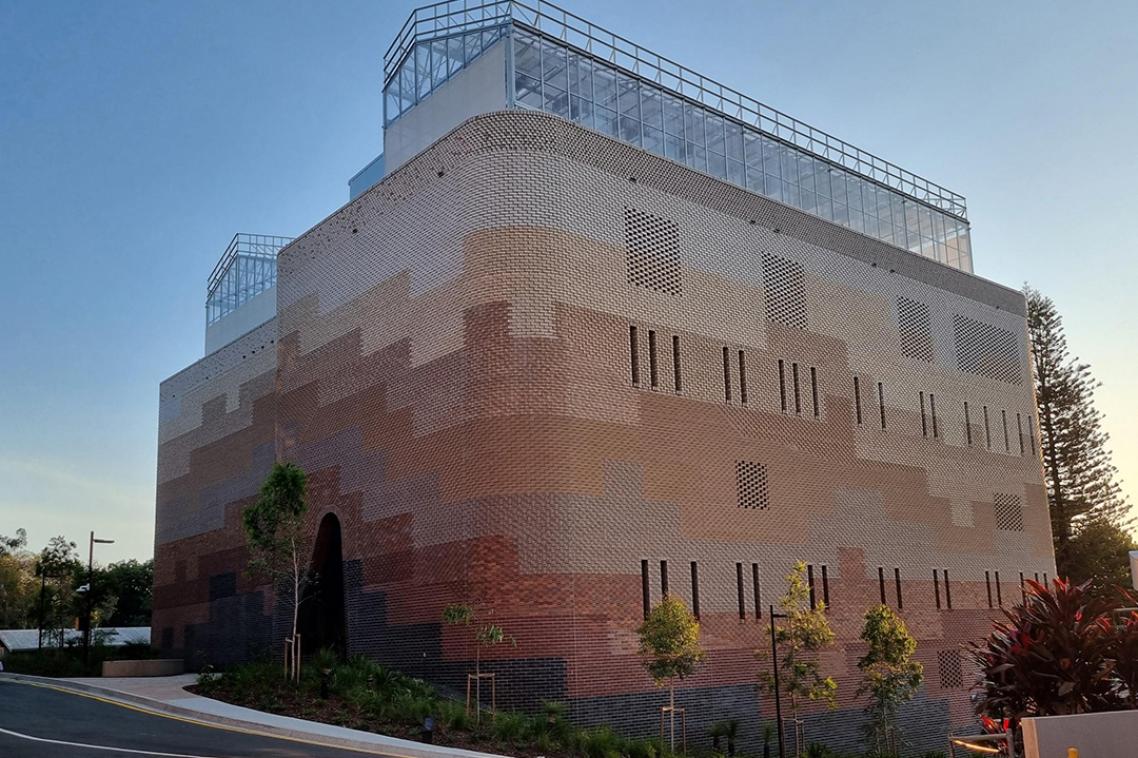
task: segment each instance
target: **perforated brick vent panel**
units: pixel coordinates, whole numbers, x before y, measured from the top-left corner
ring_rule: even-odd
[[[671,221],[625,206],[625,229],[628,278],[630,284],[677,296],[682,295],[682,276],[680,264],[678,226]]]
[[[930,307],[926,304],[900,296],[897,301],[899,334],[901,351],[905,356],[930,363],[934,361],[934,350],[931,326]]]
[[[771,321],[795,328],[803,329],[807,328],[807,313],[805,291],[805,278],[801,264],[775,255],[763,254],[763,283],[765,290],[766,318]]]
[[[767,509],[769,505],[769,495],[767,469],[765,465],[749,461],[737,461],[736,467],[737,475],[738,505],[743,508]]]
[[[944,689],[963,688],[963,670],[961,654],[959,650],[942,650],[937,653],[940,685]]]
[[[997,493],[994,495],[995,511],[995,520],[997,529],[1013,531],[1023,531],[1024,527],[1023,522],[1022,502],[1019,496],[1009,494]]]
[[[1012,332],[958,314],[954,316],[954,329],[958,368],[964,372],[1018,385],[1023,381],[1019,343]]]

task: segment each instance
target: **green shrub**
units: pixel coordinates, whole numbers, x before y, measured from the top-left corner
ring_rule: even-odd
[[[841,754],[835,751],[831,748],[821,743],[809,743],[804,754],[806,758],[841,758]],[[878,758],[892,758],[894,757],[882,755]]]
[[[503,712],[497,714],[493,721],[493,731],[495,738],[509,745],[513,745],[520,741],[525,734],[528,726],[526,717],[517,713]]]
[[[657,758],[659,755],[658,747],[653,741],[645,740],[629,740],[626,746],[626,753],[629,758]]]
[[[579,749],[587,758],[620,758],[623,752],[625,740],[618,735],[608,726],[602,726],[583,731],[580,736]]]
[[[453,731],[468,731],[470,726],[470,720],[464,704],[449,699],[438,701],[436,708],[438,721],[445,729]]]

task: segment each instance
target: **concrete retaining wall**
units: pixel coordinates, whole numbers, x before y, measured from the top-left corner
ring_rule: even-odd
[[[149,660],[112,660],[104,661],[102,667],[102,677],[149,677],[178,675],[184,673],[184,661],[180,659],[151,659]]]

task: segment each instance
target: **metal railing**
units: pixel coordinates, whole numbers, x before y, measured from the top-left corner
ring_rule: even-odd
[[[578,48],[678,94],[836,164],[931,205],[962,220],[968,219],[965,197],[760,102],[544,0],[533,0],[533,5],[515,0],[447,0],[414,9],[384,55],[385,88],[418,41],[512,22],[521,24]]]
[[[275,284],[276,274],[276,260],[279,250],[292,242],[294,238],[272,235],[237,233],[232,239],[208,279],[206,300],[207,324],[212,324],[229,314],[256,295]]]

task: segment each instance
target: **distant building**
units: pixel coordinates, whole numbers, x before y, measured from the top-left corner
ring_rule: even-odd
[[[43,647],[59,647],[59,630],[43,630],[42,635],[40,629],[9,629],[0,631],[0,654],[6,654],[13,651],[33,650]],[[93,642],[114,647],[129,645],[149,645],[151,641],[151,627],[101,627],[93,630]],[[75,629],[65,629],[63,640],[63,647],[78,647],[82,645],[83,638],[82,631]]]
[[[913,744],[938,750],[949,727],[973,721],[967,690],[973,675],[959,645],[983,634],[999,606],[1019,602],[1024,580],[1054,574],[1021,293],[974,276],[965,198],[547,4],[491,3],[470,10],[441,5],[413,13],[386,56],[384,153],[351,180],[349,203],[296,240],[237,236],[210,281],[207,356],[161,384],[154,617],[155,644],[200,662],[226,663],[279,643],[289,623],[268,589],[248,578],[240,517],[275,460],[295,461],[310,473],[314,564],[324,581],[303,622],[307,646],[335,645],[461,690],[474,655],[464,631],[439,624],[445,604],[472,601],[518,639],[483,656],[505,705],[531,707],[546,699],[566,700],[580,723],[607,722],[628,733],[655,734],[661,699],[637,660],[634,628],[665,592],[680,597],[699,614],[709,657],[679,693],[693,736],[723,717],[742,720],[744,742],[756,741],[773,704],[755,691],[768,615],[795,560],[807,562],[814,600],[828,603],[840,640],[824,662],[840,681],[840,708],[808,712],[807,738],[842,747],[858,742],[862,704],[853,700],[862,614],[877,602],[899,609],[918,638],[927,681],[903,720]]]

